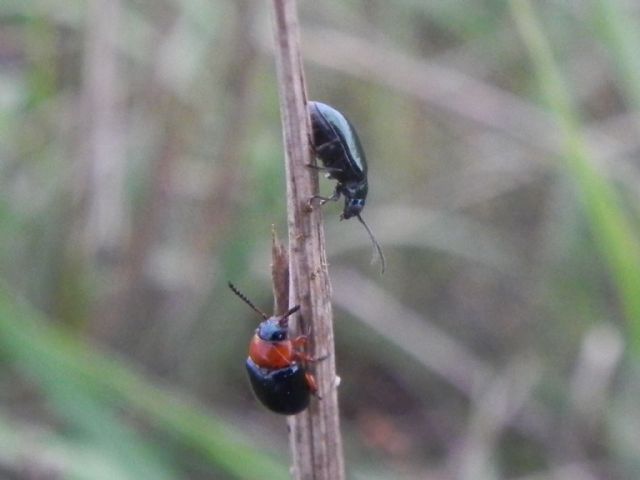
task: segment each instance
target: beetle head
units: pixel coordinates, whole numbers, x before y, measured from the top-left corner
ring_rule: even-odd
[[[259,338],[266,341],[274,342],[285,341],[288,337],[288,317],[299,310],[300,306],[296,305],[283,315],[281,316],[273,316],[260,323],[256,331]]]
[[[288,335],[288,327],[280,325],[278,317],[272,317],[267,320],[261,322],[256,330],[258,337],[262,340],[273,342],[286,340]]]
[[[365,204],[365,200],[361,198],[345,198],[345,204],[343,212],[340,219],[348,219],[354,216],[359,215],[363,208]]]
[[[348,219],[354,216],[358,216],[364,208],[367,194],[368,192],[368,186],[366,182],[361,182],[357,183],[349,183],[341,185],[340,192],[345,196],[345,203],[343,213],[340,219]]]

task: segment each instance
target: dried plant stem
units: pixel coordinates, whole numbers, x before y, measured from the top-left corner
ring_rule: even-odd
[[[289,418],[290,440],[293,458],[293,474],[295,479],[340,480],[345,478],[336,387],[334,344],[329,280],[327,272],[321,209],[309,207],[309,200],[317,191],[317,172],[307,167],[311,160],[309,148],[309,119],[306,107],[306,94],[299,47],[299,32],[295,0],[272,0],[276,56],[285,153],[289,239],[289,305],[301,304],[301,320],[296,330],[310,334],[309,353],[316,357],[328,355],[327,359],[316,364],[314,369],[322,401],[312,401],[310,408],[298,415]]]
[[[86,241],[89,252],[98,263],[101,259],[117,257],[123,252],[119,251],[126,231],[125,219],[124,186],[125,161],[122,130],[120,132],[121,116],[120,106],[122,93],[119,82],[117,40],[122,6],[120,0],[96,0],[89,3],[87,38],[85,54],[84,89],[84,132],[86,136],[85,149],[82,153],[88,164],[87,175],[82,181],[88,185],[87,198],[87,216]]]
[[[273,311],[275,315],[282,315],[289,309],[289,256],[285,245],[281,243],[277,236],[275,226],[272,226],[272,279],[274,303]]]
[[[122,7],[120,0],[94,0],[88,4],[83,80],[82,124],[80,130],[82,134],[80,158],[83,166],[82,174],[78,179],[78,192],[83,196],[85,213],[84,242],[89,262],[101,288],[101,298],[91,304],[89,329],[98,337],[107,338],[118,329],[117,325],[123,316],[119,308],[115,308],[122,294],[121,282],[126,242],[129,232],[129,215],[125,200],[125,176],[126,170],[125,145],[122,127],[123,122],[122,101],[124,93],[120,80],[117,40],[121,23]]]

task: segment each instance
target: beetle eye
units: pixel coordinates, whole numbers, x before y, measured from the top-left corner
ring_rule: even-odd
[[[364,206],[364,199],[351,199],[346,202],[343,214],[343,219],[348,219],[359,214],[362,210]]]

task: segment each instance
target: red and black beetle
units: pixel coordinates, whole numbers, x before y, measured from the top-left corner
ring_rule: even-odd
[[[314,360],[301,350],[308,336],[302,335],[292,339],[288,339],[288,317],[299,310],[299,304],[293,307],[283,315],[269,317],[260,310],[230,282],[229,288],[263,318],[249,344],[249,355],[246,361],[246,366],[250,382],[257,398],[268,409],[279,414],[292,415],[303,411],[309,404],[311,395],[317,395],[317,385],[314,377],[306,368],[306,363]]]

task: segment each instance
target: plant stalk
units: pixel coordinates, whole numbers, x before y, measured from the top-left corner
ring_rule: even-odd
[[[312,160],[309,142],[309,117],[306,107],[306,92],[300,52],[299,30],[295,0],[272,0],[272,14],[275,37],[275,49],[284,144],[287,198],[289,254],[289,307],[300,304],[299,324],[293,325],[295,334],[309,334],[308,352],[313,357],[328,357],[324,360],[310,366],[310,370],[315,374],[321,400],[314,399],[307,410],[288,419],[293,463],[293,477],[297,480],[343,480],[345,476],[336,385],[334,338],[330,297],[330,285],[327,268],[321,207],[310,207],[309,199],[318,191],[317,171],[308,167]]]

